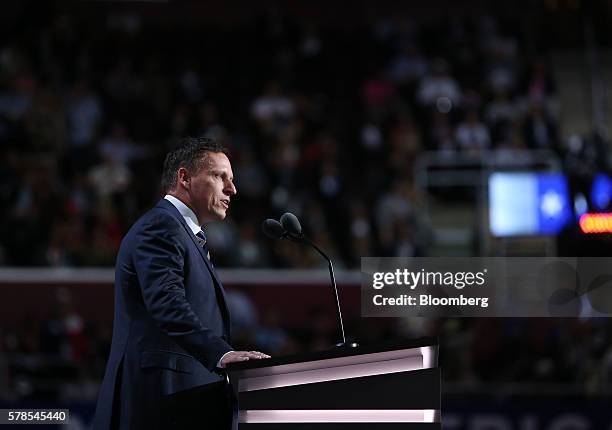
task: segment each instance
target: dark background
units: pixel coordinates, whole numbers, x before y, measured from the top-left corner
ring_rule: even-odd
[[[443,377],[443,424],[449,429],[603,429],[611,426],[612,326],[607,319],[431,319],[359,318],[359,269],[361,256],[608,255],[611,235],[584,235],[575,221],[557,235],[500,239],[491,236],[487,228],[486,190],[479,179],[498,158],[504,170],[559,171],[568,176],[572,197],[584,195],[591,210],[588,190],[595,174],[610,173],[610,102],[612,2],[606,1],[448,1],[402,2],[378,1],[198,2],[159,1],[5,2],[0,5],[0,283],[0,402],[7,407],[71,407],[75,429],[90,420],[110,343],[112,316],[112,268],[119,243],[132,222],[162,196],[159,181],[164,154],[180,137],[210,135],[229,146],[238,190],[226,222],[207,227],[213,257],[230,292],[238,344],[280,355],[328,348],[337,341],[331,295],[325,283],[324,263],[312,252],[289,243],[269,241],[260,232],[260,221],[290,211],[300,216],[306,233],[332,256],[337,266],[348,334],[363,343],[427,335],[440,336]]]

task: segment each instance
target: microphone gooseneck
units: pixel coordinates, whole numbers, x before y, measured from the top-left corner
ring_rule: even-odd
[[[338,293],[332,261],[314,242],[302,235],[302,241],[309,245],[317,251],[328,263],[328,269],[329,271],[331,284],[333,288],[334,296],[335,300],[337,317],[341,334],[342,342],[336,346],[347,346],[345,334]]]

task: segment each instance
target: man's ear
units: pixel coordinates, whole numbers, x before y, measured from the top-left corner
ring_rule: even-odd
[[[186,168],[182,167],[180,167],[177,172],[177,185],[178,185],[184,188],[189,188],[190,186],[191,177],[189,173]]]

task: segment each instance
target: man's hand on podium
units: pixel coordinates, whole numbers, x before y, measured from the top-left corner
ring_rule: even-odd
[[[224,355],[221,360],[219,367],[224,368],[230,363],[246,361],[253,359],[257,360],[260,359],[270,358],[272,357],[262,352],[256,351],[231,351]]]

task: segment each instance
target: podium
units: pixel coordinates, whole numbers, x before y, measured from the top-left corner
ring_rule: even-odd
[[[340,347],[330,350],[299,355],[229,364],[227,370],[238,404],[237,426],[239,430],[333,430],[440,429],[440,370],[437,366],[438,342],[436,338],[422,338],[416,340],[356,347]]]

